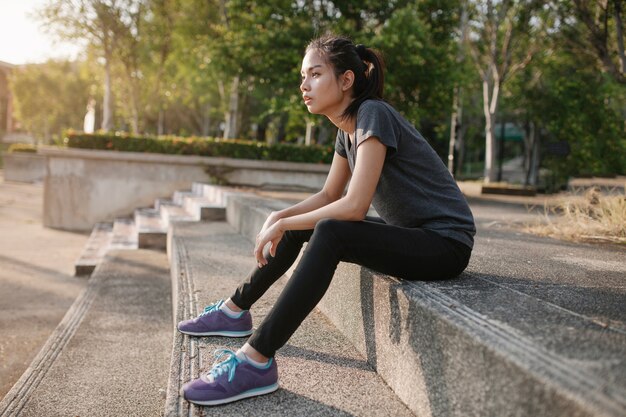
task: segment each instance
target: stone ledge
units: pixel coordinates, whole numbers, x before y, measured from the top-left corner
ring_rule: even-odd
[[[239,186],[268,187],[320,190],[324,183],[329,167],[324,165],[263,161],[237,160],[233,159],[89,150],[48,148],[39,151],[47,159],[47,173],[44,184],[44,226],[67,230],[88,231],[97,222],[111,221],[115,218],[130,215],[135,208],[150,205],[157,198],[167,196],[178,190],[189,189],[193,182],[213,183],[218,182]]]
[[[136,162],[173,164],[186,165],[201,165],[238,168],[245,168],[267,170],[302,172],[317,172],[327,174],[330,166],[325,164],[303,163],[279,161],[268,161],[241,159],[221,157],[211,157],[187,155],[175,155],[151,153],[113,151],[70,148],[62,148],[47,146],[43,146],[38,149],[38,154],[45,156],[61,156],[65,158],[71,158]]]
[[[3,162],[4,180],[10,181],[30,183],[43,180],[46,174],[46,162],[44,157],[35,153],[17,152],[10,153],[6,152],[2,156]]]

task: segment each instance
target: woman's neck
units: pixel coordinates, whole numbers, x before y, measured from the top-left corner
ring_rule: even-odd
[[[338,128],[350,135],[354,134],[356,127],[356,123],[355,119],[351,117],[349,118],[342,118],[340,114],[336,116],[327,116],[330,121]]]
[[[342,116],[348,106],[354,99],[351,97],[346,96],[342,103],[335,108],[336,109],[331,110],[330,114],[325,114],[330,121],[338,128],[351,135],[355,132],[356,128],[356,120],[352,117],[346,118]]]

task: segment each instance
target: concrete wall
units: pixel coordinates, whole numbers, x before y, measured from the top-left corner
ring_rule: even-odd
[[[170,197],[175,190],[190,189],[193,182],[200,182],[284,189],[317,190],[322,188],[329,169],[328,165],[242,160],[219,158],[71,149],[41,148],[38,152],[47,159],[47,173],[44,184],[44,225],[48,227],[79,231],[89,231],[97,221],[111,221],[116,217],[131,215],[135,208],[152,206],[156,198]]]
[[[46,172],[46,162],[44,157],[35,153],[17,152],[9,153],[7,152],[2,155],[3,162],[4,178],[6,181],[27,182],[29,183],[43,180]]]

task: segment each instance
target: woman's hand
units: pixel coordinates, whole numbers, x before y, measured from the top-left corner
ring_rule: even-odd
[[[281,218],[278,212],[271,212],[264,223],[260,232],[259,231],[259,235],[263,233],[264,232]]]
[[[254,252],[258,267],[260,268],[264,266],[268,263],[267,259],[263,257],[263,248],[270,242],[270,247],[269,251],[271,256],[274,257],[276,253],[276,249],[284,233],[280,226],[280,222],[276,221],[267,228],[264,226],[256,238],[256,242]]]

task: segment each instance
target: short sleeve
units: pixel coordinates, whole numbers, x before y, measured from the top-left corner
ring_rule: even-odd
[[[362,104],[357,116],[357,150],[359,145],[371,137],[377,137],[388,149],[387,154],[389,158],[394,155],[398,149],[399,129],[392,114],[386,106],[384,102],[377,100],[368,100]]]
[[[335,152],[341,156],[347,159],[347,153],[345,148],[345,144],[341,130],[338,130],[335,145]]]

